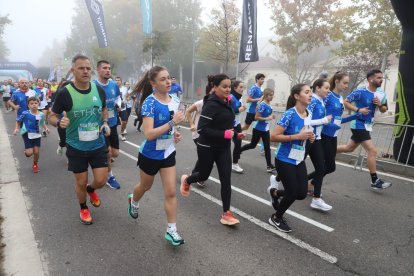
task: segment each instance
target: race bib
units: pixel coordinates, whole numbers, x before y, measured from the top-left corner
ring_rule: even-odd
[[[28,132],[28,138],[31,139],[36,139],[41,137],[41,134],[39,133],[32,133]]]
[[[340,127],[341,126],[341,122],[342,120],[341,116],[335,116],[334,120],[334,124]]]
[[[299,145],[293,144],[289,153],[289,155],[288,157],[297,161],[303,161],[305,156],[305,149],[304,147]]]
[[[85,141],[85,142],[97,140],[99,137],[99,127],[98,123],[90,123],[86,124],[81,124],[78,128],[78,133],[80,142],[81,141]]]
[[[169,148],[174,143],[173,136],[169,134],[167,138],[161,138],[157,139],[156,144],[156,150],[165,150]]]
[[[115,114],[114,109],[108,109],[108,117],[110,118],[114,118],[115,116]]]
[[[321,138],[321,134],[323,127],[324,126],[316,126],[315,134],[316,138],[316,139],[320,139]]]

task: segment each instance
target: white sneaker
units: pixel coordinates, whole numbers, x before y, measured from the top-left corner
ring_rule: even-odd
[[[269,180],[270,182],[270,186],[268,188],[268,192],[273,188],[277,190],[281,190],[281,189],[283,186],[281,182],[276,180],[276,175],[271,175]]]
[[[126,138],[124,134],[121,134],[121,139],[122,141],[126,141]]]
[[[316,209],[323,211],[328,211],[332,209],[332,206],[326,204],[322,198],[313,198],[310,206],[311,208]]]
[[[59,146],[58,147],[56,153],[58,156],[62,156],[63,154],[63,148]]]
[[[126,128],[122,133],[123,135],[127,134]]]
[[[234,164],[233,162],[232,166],[232,170],[238,173],[242,173],[244,170],[240,167],[238,163]]]

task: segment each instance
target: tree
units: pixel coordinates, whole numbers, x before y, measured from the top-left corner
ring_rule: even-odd
[[[160,32],[155,30],[152,35],[152,37],[149,37],[145,38],[143,45],[143,52],[145,53],[150,52],[152,56],[152,62],[153,62],[166,52],[167,52],[171,44],[171,36],[166,32]]]
[[[338,14],[346,13],[346,9],[340,6],[340,0],[269,0],[267,4],[272,9],[272,19],[275,25],[273,29],[278,38],[270,41],[280,49],[279,59],[282,63],[281,68],[289,77],[290,81],[295,83],[308,82],[315,78],[319,72],[312,70],[314,64],[321,61],[314,51],[323,46],[327,46],[332,42],[341,38],[341,34],[337,28],[335,19]]]
[[[364,1],[352,0],[353,4],[352,7],[355,13],[355,18],[360,18],[351,29],[349,26],[344,25],[342,29],[346,34],[342,46],[336,53],[344,59],[342,70],[349,72],[351,77],[352,82],[350,88],[351,91],[357,87],[366,77],[366,72],[374,68],[380,69],[385,73],[390,64],[389,56],[398,55],[401,41],[401,27],[389,0],[368,0]]]
[[[200,44],[199,53],[200,57],[217,62],[223,65],[225,71],[228,71],[229,65],[234,64],[237,60],[239,41],[240,27],[239,23],[240,15],[240,11],[237,7],[235,0],[220,0],[220,9],[213,9],[211,12],[211,23],[201,31],[200,38]]]
[[[0,14],[0,60],[5,60],[9,53],[9,49],[8,49],[4,40],[3,41],[3,36],[5,28],[7,25],[12,23],[12,22],[8,17],[8,15],[4,16],[1,16]]]

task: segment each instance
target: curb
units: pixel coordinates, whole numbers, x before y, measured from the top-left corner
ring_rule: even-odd
[[[3,116],[3,107],[0,112],[0,152],[2,153],[0,161],[0,192],[1,214],[4,218],[2,226],[4,249],[4,261],[3,265],[6,275],[46,275],[41,259],[39,250],[36,243],[32,226],[30,222],[29,208],[30,204],[29,199],[24,197],[23,190],[19,181],[17,165],[14,159],[8,134]]]

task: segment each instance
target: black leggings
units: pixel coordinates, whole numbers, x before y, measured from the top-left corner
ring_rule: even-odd
[[[192,171],[192,174],[194,174],[194,173],[199,171],[199,161],[197,160],[195,165]],[[193,141],[198,148],[198,146],[197,141],[198,143],[198,138],[194,138],[196,139],[193,139]]]
[[[58,127],[57,129],[59,137],[59,146],[62,147],[66,147],[66,129],[60,128]]]
[[[325,174],[325,159],[324,154],[323,143],[321,139],[320,140],[316,140],[311,144],[309,154],[315,170],[312,174],[312,179],[311,183],[313,184],[314,188],[314,196],[318,198],[320,197],[322,184],[323,182],[323,178]],[[309,174],[308,179],[309,180],[310,180],[309,176],[311,176]]]
[[[267,166],[271,166],[272,165],[271,161],[270,140],[270,132],[268,131],[262,131],[256,130],[254,127],[253,131],[251,141],[250,143],[241,147],[240,152],[240,153],[246,150],[253,149],[255,148],[260,140],[261,137],[262,139],[265,152],[265,155]]]
[[[322,140],[321,138],[324,157],[324,163],[325,171],[324,176],[333,172],[336,170],[336,166],[335,161],[337,150],[337,137],[332,137],[322,134]],[[313,172],[308,175],[309,180],[314,178],[316,172]]]
[[[198,182],[206,181],[210,175],[215,161],[218,171],[220,181],[221,185],[221,195],[223,206],[223,212],[227,212],[230,208],[231,196],[231,169],[232,165],[231,160],[231,147],[221,148],[207,147],[197,146],[198,162],[198,172],[193,172],[187,179],[187,183],[190,184]]]
[[[305,162],[303,161],[297,165],[290,164],[276,159],[275,161],[277,173],[281,180],[285,190],[284,195],[278,207],[276,214],[276,218],[282,218],[287,209],[292,205],[295,200],[302,200],[306,198],[307,194],[307,174]]]
[[[237,133],[241,133],[242,132],[240,123],[234,128],[235,135],[233,137],[234,146],[233,153],[233,163],[236,164],[237,164],[239,159],[240,159],[241,149],[241,145],[242,141],[241,140],[237,138]]]

